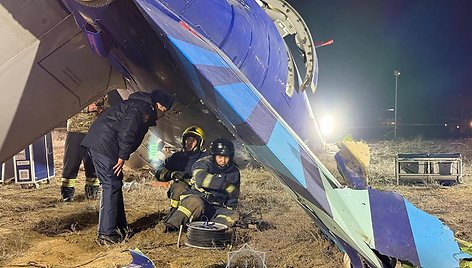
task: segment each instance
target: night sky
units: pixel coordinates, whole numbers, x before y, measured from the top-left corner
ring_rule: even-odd
[[[357,1],[345,0],[315,1],[311,0],[288,0],[304,18],[316,42],[333,39],[335,44],[317,49],[320,70],[318,88],[314,96],[315,110],[319,114],[326,113],[334,115],[339,123],[351,127],[362,127],[375,125],[379,119],[390,114],[383,109],[394,108],[395,81],[394,70],[398,69],[402,74],[398,77],[398,114],[402,124],[443,124],[446,107],[458,108],[453,100],[459,96],[472,98],[472,1],[440,0],[417,1],[409,0],[384,1],[372,0]]]

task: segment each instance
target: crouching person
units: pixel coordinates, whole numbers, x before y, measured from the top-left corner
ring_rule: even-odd
[[[170,200],[171,209],[168,215],[169,216],[177,209],[180,203],[180,198],[181,194],[189,190],[191,185],[192,169],[193,164],[199,159],[208,155],[208,154],[203,147],[205,140],[205,135],[203,129],[196,125],[194,125],[189,127],[183,132],[181,141],[182,151],[177,152],[168,158],[166,160],[163,167],[156,172],[155,176],[157,180],[165,182],[169,181],[173,181],[167,193],[167,195]]]
[[[190,221],[200,220],[203,215],[211,221],[223,224],[232,227],[239,218],[239,214],[236,210],[240,191],[240,172],[233,160],[234,156],[234,146],[232,142],[223,138],[218,138],[211,144],[210,149],[211,155],[198,160],[192,167],[192,189],[182,195],[180,205],[177,210],[169,217],[165,223],[167,232],[177,231],[181,225],[184,225]]]

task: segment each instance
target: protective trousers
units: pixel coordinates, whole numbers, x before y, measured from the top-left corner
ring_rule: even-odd
[[[81,162],[83,161],[85,172],[85,176],[88,178],[96,178],[95,169],[90,154],[86,148],[80,145],[86,134],[82,133],[68,132],[65,143],[65,149],[64,153],[63,166],[62,177],[66,179],[76,179],[79,169]]]
[[[82,161],[84,166],[86,178],[86,184],[85,188],[86,192],[86,198],[91,199],[95,199],[97,195],[99,183],[95,172],[95,170],[90,153],[87,148],[83,147],[80,145],[86,134],[85,133],[67,132],[63,162],[62,180],[61,191],[62,199],[65,201],[74,201],[76,179],[78,174],[79,168]],[[93,192],[93,194],[88,194],[88,192]]]
[[[189,184],[184,181],[178,180],[180,181],[174,181],[171,185],[167,193],[168,198],[170,199],[171,204],[171,208],[177,209],[180,204],[180,198],[183,192],[187,191],[190,187]]]
[[[123,235],[127,225],[124,204],[122,188],[123,182],[122,183],[123,176],[122,172],[119,177],[114,174],[113,167],[116,163],[118,159],[112,159],[98,152],[91,150],[92,157],[95,168],[102,187],[102,193],[100,201],[99,222],[98,235],[105,235],[110,236],[119,235]]]
[[[223,206],[213,204],[209,203],[206,199],[199,195],[195,194],[191,194],[183,197],[180,205],[177,210],[170,217],[165,223],[179,229],[179,225],[184,225],[190,221],[199,220],[207,220],[216,222],[221,223],[230,227],[234,226],[235,222],[239,219],[239,213],[235,210],[229,209]]]

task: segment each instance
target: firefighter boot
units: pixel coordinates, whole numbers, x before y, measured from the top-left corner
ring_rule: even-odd
[[[99,186],[87,185],[85,185],[85,197],[86,199],[97,200],[99,197]]]
[[[111,245],[118,244],[123,242],[123,238],[118,234],[112,235],[106,235],[100,234],[97,239],[97,243],[100,245]]]
[[[99,198],[99,180],[96,178],[86,178],[85,193],[85,198],[95,200]]]
[[[75,185],[76,179],[72,179],[62,178],[62,184],[61,189],[62,201],[66,202],[70,202],[74,201]]]
[[[61,190],[62,200],[64,202],[73,202],[74,200],[75,187],[67,187],[61,186]]]

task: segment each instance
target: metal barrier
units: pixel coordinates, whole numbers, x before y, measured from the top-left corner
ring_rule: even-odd
[[[426,179],[430,182],[435,181],[454,181],[458,183],[462,183],[463,172],[462,167],[462,157],[460,153],[438,153],[436,154],[398,154],[396,157],[395,172],[397,184],[399,184],[400,179]]]

